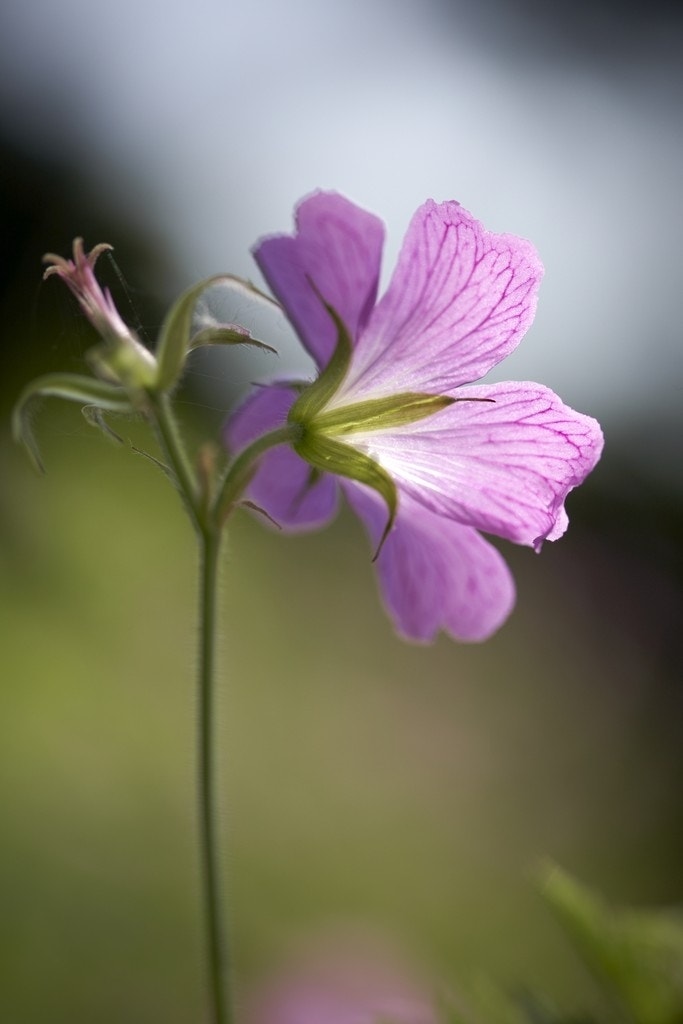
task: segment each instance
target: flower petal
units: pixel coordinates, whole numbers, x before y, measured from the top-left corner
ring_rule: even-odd
[[[532,244],[515,236],[490,233],[455,201],[438,204],[430,200],[417,211],[411,222],[389,287],[359,338],[350,372],[334,404],[359,400],[367,396],[412,390],[445,393],[460,385],[478,380],[515,348],[533,320],[543,268]]]
[[[338,486],[335,478],[327,474],[317,475],[289,446],[280,446],[269,451],[261,458],[258,469],[247,490],[246,497],[264,510],[280,526],[290,531],[313,529],[324,526],[335,517],[338,505]],[[232,452],[237,453],[258,437],[285,424],[289,409],[298,396],[297,391],[284,382],[256,388],[231,416],[224,430],[224,441]]]
[[[343,320],[353,339],[366,321],[376,299],[384,233],[382,221],[336,193],[317,192],[300,203],[296,211],[297,233],[293,236],[280,235],[263,239],[254,250],[254,256],[273,293],[282,304],[305,346],[321,368],[325,366],[333,353],[337,338],[336,328],[320,297],[333,307]]]
[[[604,443],[598,422],[567,407],[551,390],[534,383],[509,382],[461,389],[460,399],[488,399],[493,401],[460,401],[424,420],[388,431],[346,437],[346,441],[360,446],[393,476],[402,492],[412,495],[415,500],[437,513],[538,550],[544,539],[556,540],[568,526],[564,503],[569,492],[582,482],[598,461]]]
[[[504,622],[515,603],[515,586],[510,572],[500,553],[474,529],[437,515],[404,494],[395,525],[384,544],[376,565],[384,602],[398,632],[409,640],[431,642],[441,629],[461,641],[483,641],[492,635]],[[387,515],[381,503],[372,493],[356,484],[345,484],[343,488],[351,505],[364,523],[374,546],[381,535]]]

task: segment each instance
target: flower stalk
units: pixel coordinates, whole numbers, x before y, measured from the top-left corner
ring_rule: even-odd
[[[219,560],[222,534],[201,499],[195,476],[186,453],[168,395],[149,395],[150,417],[184,505],[197,535],[199,555],[199,628],[197,753],[198,767],[198,820],[206,937],[208,983],[212,1024],[233,1024],[229,948],[224,920],[221,893],[215,757],[215,690]]]
[[[184,447],[169,395],[150,392],[148,396],[148,413],[177,488],[197,536],[199,555],[199,630],[197,747],[198,751],[198,812],[201,868],[205,919],[208,983],[212,1024],[233,1024],[232,970],[227,926],[222,897],[217,793],[215,692],[216,688],[216,646],[218,611],[218,583],[223,526],[255,470],[257,461],[266,450],[291,438],[291,430],[286,427],[260,439],[232,465],[214,502],[206,502],[206,492],[199,485]]]
[[[222,905],[216,785],[215,700],[216,627],[217,621],[219,560],[221,544],[221,530],[204,529],[200,537],[200,604],[199,608],[200,642],[198,684],[198,763],[200,850],[206,922],[208,981],[213,1024],[233,1024],[233,1001],[231,997],[231,962],[226,923]]]

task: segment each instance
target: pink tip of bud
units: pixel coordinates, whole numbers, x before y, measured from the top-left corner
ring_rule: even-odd
[[[84,253],[83,239],[79,237],[73,240],[73,261],[52,253],[47,253],[41,258],[44,263],[51,264],[44,273],[44,279],[55,273],[65,278],[72,278],[79,274],[83,274],[92,271],[98,258],[103,252],[113,250],[112,246],[107,243],[99,243],[88,253]]]
[[[95,263],[101,254],[113,248],[107,243],[99,243],[88,253],[84,252],[83,239],[79,237],[73,240],[73,259],[68,259],[49,252],[43,256],[43,262],[50,264],[44,272],[44,279],[55,274],[64,281],[77,299],[84,313],[98,332],[105,338],[112,335],[119,337],[128,337],[131,333],[117,311],[109,291],[101,288],[94,274]]]

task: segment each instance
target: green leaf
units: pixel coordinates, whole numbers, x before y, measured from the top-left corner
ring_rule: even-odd
[[[46,397],[58,397],[90,407],[131,414],[134,410],[124,390],[119,386],[84,376],[69,373],[59,374],[55,373],[39,377],[24,388],[14,408],[12,415],[12,430],[15,441],[24,445],[31,460],[38,471],[42,473],[44,469],[38,446],[30,426],[29,418],[30,406],[38,399]]]
[[[463,985],[459,983],[455,991],[449,991],[443,1001],[442,1013],[439,1019],[443,1019],[444,1024],[597,1024],[596,1019],[588,1014],[562,1011],[542,997],[524,988],[511,991],[502,988],[486,976],[481,975]]]
[[[385,502],[388,512],[388,519],[373,559],[376,560],[394,523],[398,508],[398,492],[392,477],[377,463],[364,453],[355,448],[337,441],[313,431],[304,430],[301,437],[293,442],[293,448],[298,454],[317,470],[342,476],[364,484],[375,490]]]
[[[540,876],[541,892],[588,965],[605,986],[611,989],[629,1008],[637,1024],[681,1024],[683,1020],[683,913],[675,909],[641,910],[612,908],[597,894],[577,882],[557,866],[550,864],[543,869]]]
[[[456,994],[449,994],[443,1005],[442,1014],[445,1024],[528,1024],[524,1015],[509,997],[487,978],[482,977],[464,986],[458,985]]]
[[[185,291],[173,305],[164,320],[160,332],[156,350],[156,356],[158,364],[157,389],[163,392],[169,391],[178,380],[182,372],[187,354],[192,347],[210,342],[201,339],[205,329],[193,332],[193,317],[197,301],[204,292],[215,284],[226,283],[243,299],[255,300],[261,305],[266,303],[279,309],[277,304],[249,283],[231,275],[217,275],[203,280]],[[260,347],[269,347],[248,336],[240,336],[232,325],[227,329],[233,332],[230,343],[256,344]],[[211,331],[222,330],[221,325],[210,324],[207,329]],[[229,339],[222,337],[220,342],[225,343]],[[218,339],[214,338],[210,343],[214,343]]]
[[[327,303],[319,296],[320,300],[333,320],[337,328],[337,343],[332,358],[315,382],[305,389],[289,411],[288,422],[308,425],[322,411],[339,388],[348,370],[351,360],[353,350],[349,332],[335,309]]]

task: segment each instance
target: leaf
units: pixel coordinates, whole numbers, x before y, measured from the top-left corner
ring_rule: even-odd
[[[443,1002],[443,1012],[444,1024],[596,1024],[595,1019],[587,1014],[567,1013],[527,990],[512,992],[503,989],[486,977],[480,976],[454,993],[449,992]]]
[[[613,990],[630,1009],[637,1024],[681,1024],[683,1020],[683,913],[676,909],[642,910],[612,908],[597,894],[580,884],[553,863],[543,867],[540,877],[541,893],[572,940],[588,966],[605,986]]]
[[[12,431],[15,441],[23,445],[38,472],[43,473],[44,469],[38,446],[30,426],[29,417],[30,406],[39,398],[50,397],[58,397],[90,407],[131,414],[134,410],[124,390],[119,386],[80,375],[66,373],[62,374],[54,373],[37,378],[25,387],[15,405],[12,415]],[[95,416],[91,412],[91,423]]]
[[[231,275],[217,275],[205,279],[186,290],[172,306],[162,324],[156,350],[156,356],[158,364],[157,389],[163,392],[169,391],[175,384],[181,375],[187,354],[191,348],[209,342],[196,340],[203,334],[203,327],[199,332],[192,326],[197,301],[203,293],[214,285],[223,283],[229,286],[240,298],[255,301],[260,305],[266,304],[279,308],[277,304],[249,283]],[[244,343],[267,347],[249,336],[247,340],[243,337],[239,340]],[[222,326],[212,323],[207,327],[213,331]],[[237,343],[237,338],[233,337],[231,343]],[[234,331],[234,325],[230,325],[229,330]],[[221,343],[225,343],[227,339],[223,338]],[[215,343],[215,337],[211,343]]]

